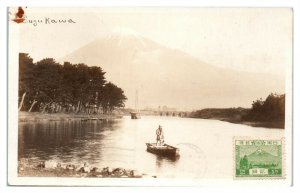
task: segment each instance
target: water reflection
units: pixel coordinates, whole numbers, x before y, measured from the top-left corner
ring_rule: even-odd
[[[90,157],[90,159],[94,160],[101,157],[101,151],[97,148],[93,148],[95,145],[100,144],[106,134],[104,133],[118,129],[118,121],[89,121],[85,122],[79,121],[52,121],[48,122],[28,123],[22,124],[21,122],[19,132],[19,153],[18,151],[19,159],[34,156],[38,157],[38,160],[46,160],[58,158],[65,162],[72,162],[75,153],[78,158]],[[91,155],[89,151],[93,152]],[[97,141],[93,140],[97,139]]]
[[[258,128],[212,120],[205,120],[169,117],[153,117],[149,116],[138,120],[131,120],[129,116],[121,119],[108,121],[51,121],[43,122],[19,123],[18,154],[19,159],[27,159],[31,164],[36,164],[41,161],[52,160],[67,164],[81,164],[85,162],[97,167],[110,167],[114,168],[119,167],[134,169],[150,175],[169,178],[177,177],[186,178],[216,177],[226,175],[231,178],[232,168],[223,168],[225,162],[228,166],[232,161],[232,136],[268,136],[273,135],[284,136],[284,131],[273,129]],[[156,131],[158,125],[163,125],[166,143],[174,146],[180,148],[180,157],[174,158],[163,157],[147,152],[145,143],[151,143],[156,141]]]
[[[157,167],[161,167],[163,164],[167,162],[168,164],[171,163],[174,165],[176,165],[176,161],[179,160],[180,156],[173,156],[169,157],[168,155],[168,157],[159,155],[155,155],[156,159],[156,163]]]

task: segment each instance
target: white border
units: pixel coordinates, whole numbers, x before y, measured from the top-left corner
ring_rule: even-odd
[[[15,76],[18,74],[19,32],[19,25],[18,25],[10,21],[9,30],[9,73],[8,86],[9,107],[8,126],[9,130],[8,135],[8,148],[10,152],[8,155],[8,181],[10,185],[50,185],[69,186],[73,185],[80,186],[157,186],[158,183],[161,186],[213,186],[216,182],[221,186],[253,186],[254,184],[257,186],[287,186],[291,184],[291,151],[291,116],[292,104],[291,100],[292,94],[291,90],[292,78],[291,74],[292,70],[292,60],[286,67],[287,74],[286,77],[286,115],[285,136],[287,143],[284,152],[286,153],[284,166],[286,166],[286,179],[282,179],[275,182],[265,182],[260,181],[256,182],[249,181],[234,181],[234,176],[230,179],[185,179],[140,179],[131,179],[107,178],[103,179],[85,178],[82,179],[74,178],[32,177],[17,177],[17,169],[18,135],[18,107],[16,101],[18,101],[18,76]],[[72,11],[77,10],[68,7],[66,11]]]
[[[186,6],[195,6],[240,7],[240,6],[247,7],[294,7],[294,31],[295,36],[294,39],[294,53],[298,53],[299,51],[299,38],[295,35],[299,33],[299,20],[300,16],[299,13],[300,9],[298,0],[279,0],[273,1],[269,0],[265,1],[262,0],[258,1],[247,1],[249,2],[241,1],[193,1],[189,0],[181,1],[176,0],[174,1],[169,0],[162,2],[155,0],[146,3],[126,0],[120,1],[111,1],[103,2],[86,0],[84,1],[72,1],[71,5],[74,6],[130,6]],[[4,190],[16,192],[23,192],[30,189],[30,192],[50,191],[65,190],[62,188],[37,188],[39,189],[22,187],[16,188],[8,187],[6,183],[7,176],[2,174],[7,174],[5,169],[7,161],[5,156],[7,145],[7,133],[5,129],[6,125],[6,118],[7,114],[4,108],[6,105],[6,95],[2,93],[0,102],[1,110],[1,141],[0,139],[1,154],[0,191]],[[1,21],[1,42],[6,42],[6,35],[5,33],[7,28],[6,23],[6,6],[30,5],[33,6],[71,6],[67,1],[62,2],[61,0],[54,0],[50,2],[36,1],[38,0],[27,2],[29,1],[1,0],[1,16],[0,14]],[[299,138],[299,130],[296,129],[300,126],[298,117],[299,117],[299,85],[299,57],[295,54],[294,58],[294,117],[297,117],[294,120],[294,139]],[[7,82],[6,81],[7,76],[6,71],[7,67],[3,64],[6,64],[7,49],[6,45],[2,43],[1,46],[1,61],[0,70],[1,74],[0,78],[1,90],[5,90]],[[299,151],[294,151],[294,171],[295,171],[299,171],[299,166],[296,165],[299,163]],[[296,172],[294,174],[294,185],[299,188],[297,185],[299,178],[299,174]],[[240,189],[234,189],[234,191],[241,192],[251,192],[254,190],[246,190],[242,188]],[[73,192],[78,192],[83,190],[83,189],[69,188],[67,189]],[[299,140],[294,140],[294,150],[299,146]],[[99,191],[99,189],[84,188],[84,192],[88,189],[93,192]],[[282,192],[284,189],[272,189],[273,192]],[[269,187],[268,189],[260,189],[254,191],[270,191]],[[283,191],[297,191],[294,187],[293,189],[286,189]],[[144,187],[143,191],[150,190]],[[118,191],[118,189],[110,189],[114,191]],[[155,188],[149,191],[157,191]],[[176,188],[177,191],[183,188]],[[213,190],[205,189],[209,192]],[[195,190],[194,188],[190,188],[190,190]],[[126,192],[132,192],[132,189]]]
[[[284,137],[273,138],[261,136],[259,137],[254,137],[248,136],[239,137],[235,136],[237,137],[233,137],[233,161],[233,168],[234,180],[272,180],[285,179],[290,180],[290,172],[286,165],[286,141]],[[240,141],[238,140],[255,140],[253,141],[260,140],[270,140],[281,141],[281,145],[282,149],[281,151],[282,155],[281,154],[282,169],[282,175],[277,177],[267,176],[254,176],[256,177],[246,176],[242,177],[236,176],[236,152],[236,141]]]

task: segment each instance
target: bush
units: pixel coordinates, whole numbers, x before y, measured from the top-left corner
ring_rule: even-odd
[[[284,122],[285,118],[285,94],[280,95],[271,93],[265,100],[259,99],[255,101],[253,101],[252,107],[248,114],[247,113],[244,117],[243,115],[243,120],[248,121],[252,121],[273,122]]]

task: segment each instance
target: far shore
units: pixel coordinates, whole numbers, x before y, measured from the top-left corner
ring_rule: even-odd
[[[255,127],[263,127],[273,129],[279,128],[280,129],[284,129],[284,122],[268,122],[250,121],[242,121],[241,119],[225,117],[197,117],[199,118],[194,117],[192,118],[199,119],[204,119],[217,120],[231,123],[236,124],[241,124],[250,126]]]
[[[79,114],[73,113],[50,113],[30,112],[26,112],[23,111],[19,112],[19,122],[29,122],[50,121],[60,121],[79,120],[83,121],[94,120],[111,120],[118,119],[122,118],[125,114],[93,114],[77,113]],[[189,118],[203,119],[207,119],[223,121],[232,123],[237,124],[242,124],[254,127],[279,128],[284,130],[284,122],[270,122],[248,121],[242,121],[240,117],[240,116],[229,117],[223,116],[205,116],[203,117],[191,117]],[[146,115],[141,115],[144,116],[148,116]]]
[[[248,121],[244,121],[238,120],[240,121],[235,120],[225,119],[217,119],[218,118],[214,119],[217,120],[224,121],[236,124],[241,124],[250,126],[255,127],[263,127],[273,129],[271,128],[276,129],[274,128],[284,129],[284,122],[267,122],[251,121],[253,122]]]
[[[261,121],[254,118],[256,117],[251,116],[247,118],[244,118],[250,113],[251,109],[244,108],[238,107],[240,108],[209,108],[196,111],[190,113],[189,117],[193,118],[206,119],[218,120],[232,123],[237,124],[242,124],[254,127],[276,128],[284,129],[285,124],[284,121],[275,120],[269,121]]]
[[[90,120],[110,120],[115,119],[122,118],[122,115],[108,114],[91,114],[77,113],[79,114],[73,113],[68,113],[70,114],[64,113],[50,113],[30,112],[26,112],[23,111],[19,112],[19,122],[28,122],[47,121],[58,121],[77,120],[85,121]]]

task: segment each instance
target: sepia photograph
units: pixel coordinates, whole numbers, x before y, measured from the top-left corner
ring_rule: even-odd
[[[165,185],[202,185],[208,183],[236,185],[248,184],[274,185],[274,179],[278,186],[291,185],[292,117],[293,14],[292,8],[208,8],[126,7],[42,8],[21,6],[8,8],[9,59],[8,70],[9,75],[8,164],[9,185],[16,185],[152,185],[158,182],[166,182]]]

